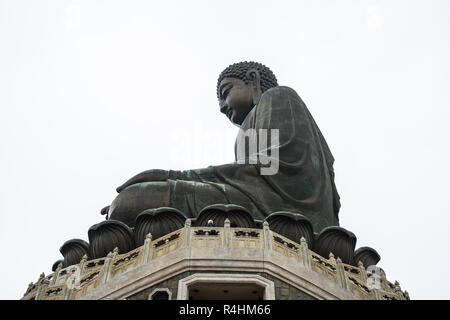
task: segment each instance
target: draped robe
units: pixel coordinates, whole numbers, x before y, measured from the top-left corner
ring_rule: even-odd
[[[110,211],[110,218],[121,220],[133,227],[135,216],[144,210],[156,205],[154,201],[146,201],[153,197],[167,199],[158,205],[174,207],[184,212],[186,216],[195,218],[204,207],[213,204],[236,204],[245,207],[251,214],[254,219],[261,220],[276,211],[289,211],[303,214],[311,220],[315,233],[327,226],[338,225],[338,214],[340,206],[339,196],[335,188],[333,165],[334,159],[322,134],[304,103],[295,91],[288,87],[281,86],[270,89],[263,93],[259,102],[246,117],[241,126],[237,140],[242,142],[242,135],[249,130],[270,129],[279,129],[279,144],[269,144],[269,158],[275,153],[273,148],[278,148],[278,171],[272,175],[261,175],[261,169],[265,165],[248,163],[248,159],[256,155],[246,154],[244,158],[235,152],[236,162],[228,164],[184,171],[169,171],[169,178],[164,184],[164,192],[154,190],[157,183],[160,190],[163,182],[148,182],[132,185],[123,190],[113,202]]]

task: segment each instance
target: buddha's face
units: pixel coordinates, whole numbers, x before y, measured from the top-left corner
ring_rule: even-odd
[[[240,126],[248,114],[254,106],[254,98],[253,100],[254,91],[253,84],[250,80],[248,84],[241,80],[234,78],[224,78],[219,85],[219,99],[220,111],[226,115],[234,124]]]

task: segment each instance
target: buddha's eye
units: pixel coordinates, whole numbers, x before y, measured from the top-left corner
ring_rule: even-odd
[[[225,100],[230,91],[232,87],[231,85],[227,86],[226,86],[224,90],[222,92],[222,100]]]
[[[224,91],[223,96],[223,97],[225,100],[228,95],[231,89],[231,87],[229,87]]]

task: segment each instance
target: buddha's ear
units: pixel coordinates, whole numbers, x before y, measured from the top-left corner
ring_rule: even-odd
[[[261,89],[260,74],[258,70],[256,69],[249,69],[246,74],[246,78],[252,83],[253,95],[253,103],[254,105],[258,104],[262,93]]]

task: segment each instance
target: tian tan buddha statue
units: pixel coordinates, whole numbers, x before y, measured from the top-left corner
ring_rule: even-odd
[[[335,188],[333,165],[334,159],[324,138],[310,113],[302,100],[294,90],[285,86],[278,86],[277,79],[270,69],[260,63],[252,62],[241,62],[230,65],[219,76],[217,86],[217,95],[221,112],[234,124],[240,127],[236,142],[235,153],[236,162],[197,169],[181,171],[154,169],[148,170],[136,175],[117,188],[118,194],[111,205],[102,210],[102,214],[107,214],[107,219],[118,220],[134,228],[138,215],[150,209],[169,208],[195,221],[204,209],[213,205],[225,208],[230,207],[245,210],[254,221],[262,221],[273,213],[281,212],[283,216],[292,217],[293,221],[300,216],[309,220],[316,234],[327,226],[338,226],[338,214],[340,206],[339,196]],[[170,216],[170,210],[164,214]],[[248,140],[248,146],[243,145]]]

